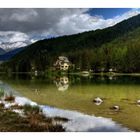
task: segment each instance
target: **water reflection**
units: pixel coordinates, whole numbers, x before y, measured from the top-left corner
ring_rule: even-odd
[[[58,116],[66,118],[70,119],[69,120],[68,122],[63,124],[63,125],[66,130],[66,131],[79,132],[128,132],[131,130],[127,129],[129,128],[123,127],[119,124],[118,124],[110,119],[102,117],[95,117],[93,114],[92,116],[77,112],[77,111],[64,110],[52,107],[47,106],[43,106],[42,108],[45,115],[52,117]]]
[[[77,75],[69,75],[67,76],[55,77],[56,75],[51,76],[53,77],[41,77],[39,76],[34,78],[34,80],[28,77],[24,77],[24,75],[20,75],[19,79],[9,79],[4,81],[12,86],[15,90],[19,91],[22,95],[40,104],[54,106],[60,108],[71,110],[75,110],[87,114],[105,117],[110,118],[117,122],[135,130],[140,131],[140,119],[136,116],[140,116],[140,108],[136,105],[139,105],[140,94],[140,77],[132,76],[114,76],[111,78],[108,76],[95,75],[91,78],[87,77],[81,77]],[[95,129],[93,128],[94,122],[93,122],[91,127],[85,128],[85,122],[91,124],[91,120],[87,121],[86,119],[83,124],[83,116],[79,123],[79,119],[73,121],[77,121],[77,127],[75,122],[69,122],[75,127],[71,126],[68,130],[75,131],[111,131],[112,127],[106,125],[99,128],[97,127],[101,124],[100,121],[97,124]],[[104,101],[102,105],[100,101],[94,104],[92,100],[99,97]],[[118,111],[115,110],[117,104],[119,107]],[[60,92],[65,92],[65,90],[67,94],[60,94]],[[1,86],[5,87],[1,81],[0,87]],[[83,125],[83,129],[79,129],[82,127],[79,127]],[[63,114],[65,112],[62,112],[62,116]],[[113,131],[118,131],[117,129]],[[47,110],[48,112],[48,107]]]
[[[119,124],[115,122],[110,119],[103,117],[97,117],[93,115],[88,115],[75,111],[65,110],[54,107],[52,107],[45,105],[39,105],[41,108],[44,114],[44,115],[52,117],[58,117],[67,118],[69,121],[65,123],[62,124],[66,131],[71,131],[75,132],[79,131],[90,132],[127,132],[131,130],[127,129],[129,128],[123,127]],[[20,97],[18,92],[14,91],[9,85],[2,82],[1,83],[0,85],[3,90],[4,88],[4,92],[12,92],[15,98],[13,102],[5,101],[1,98],[0,99],[1,102],[4,103],[4,106],[6,109],[10,109],[15,112],[20,114],[22,117],[24,114],[24,113],[22,109],[12,109],[12,107],[16,105],[21,106],[28,104],[32,106],[34,106],[38,105],[37,103],[29,99],[24,97]],[[58,81],[59,81],[58,83],[68,84],[69,82],[68,78],[66,77],[60,77]],[[35,92],[38,92],[38,90],[35,90]]]
[[[64,76],[63,77],[59,77],[55,78],[54,82],[59,92],[60,91],[66,91],[68,89],[69,85],[69,81],[68,77]]]

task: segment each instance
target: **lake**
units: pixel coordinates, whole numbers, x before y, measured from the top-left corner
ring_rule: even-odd
[[[19,92],[21,96],[23,96],[41,105],[47,105],[58,108],[68,110],[80,112],[89,115],[94,115],[100,117],[110,118],[114,121],[120,124],[124,127],[128,128],[133,131],[140,131],[140,105],[138,105],[136,101],[140,99],[140,76],[100,76],[94,75],[90,77],[75,76],[69,75],[65,75],[54,77],[38,77],[27,75],[20,74],[22,75],[13,75],[10,77],[4,76],[6,77],[1,76],[1,81],[7,84],[15,90]],[[93,102],[96,97],[99,97],[103,100],[102,104]],[[117,111],[112,108],[113,106],[118,106],[121,108]]]

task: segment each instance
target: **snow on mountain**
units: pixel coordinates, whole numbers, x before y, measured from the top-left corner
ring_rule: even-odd
[[[25,42],[19,41],[17,42],[6,42],[0,43],[0,48],[4,49],[6,52],[13,50],[17,48],[25,47],[26,46],[30,44],[30,42]]]

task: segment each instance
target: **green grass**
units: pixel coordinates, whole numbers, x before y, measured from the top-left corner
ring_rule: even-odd
[[[0,97],[4,96],[4,91],[1,87],[0,90]]]

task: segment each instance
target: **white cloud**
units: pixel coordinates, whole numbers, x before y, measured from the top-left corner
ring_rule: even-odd
[[[10,42],[20,42],[18,41],[22,42],[20,41],[25,42],[29,40],[29,36],[27,34],[19,32],[17,32],[13,34],[9,39]]]
[[[103,17],[97,16],[90,16],[90,15],[86,13],[82,13],[79,15],[75,13],[74,14],[69,16],[65,16],[61,19],[59,23],[57,23],[54,29],[54,34],[59,34],[63,35],[66,34],[70,34],[77,33],[85,31],[92,30],[100,29],[115,25],[115,24],[120,22],[131,17],[139,14],[140,12],[139,10],[132,10],[127,12],[122,15],[117,16],[110,19],[104,19]]]
[[[12,31],[7,31],[3,32],[5,31],[0,31],[0,41],[3,42],[11,42],[9,43],[16,42],[25,42],[29,40],[29,36],[27,34],[20,32],[18,32],[14,31],[16,32]]]
[[[129,18],[137,15],[140,14],[140,13],[139,9],[132,9],[132,10],[125,13],[121,15],[119,15],[111,19],[106,20],[106,24],[107,26],[106,27],[114,25],[117,23],[118,23]],[[107,23],[108,23],[108,24],[107,25]]]
[[[63,35],[68,35],[77,33],[91,30],[102,29],[107,27],[112,26],[122,21],[131,17],[139,14],[140,13],[139,9],[133,9],[121,15],[119,15],[115,17],[109,19],[105,19],[101,16],[92,16],[87,13],[88,9],[87,9],[83,11],[81,10],[83,9],[79,9],[79,11],[69,12],[71,13],[67,12],[70,10],[68,8],[67,11],[63,16],[59,17],[58,16],[59,20],[54,20],[56,22],[49,22],[52,24],[47,29],[43,31],[45,33],[43,34],[56,36]],[[59,13],[59,10],[56,12]],[[68,13],[70,14],[65,14]],[[53,14],[55,14],[54,12]],[[57,17],[55,18],[57,19]]]

